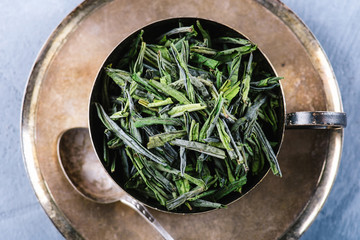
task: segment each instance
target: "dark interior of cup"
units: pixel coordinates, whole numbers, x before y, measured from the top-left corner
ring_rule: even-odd
[[[133,33],[120,43],[110,54],[106,59],[98,73],[92,90],[89,107],[89,121],[90,133],[93,143],[93,145],[100,160],[112,178],[118,183],[120,187],[124,189],[124,179],[118,169],[111,173],[110,166],[104,164],[103,153],[103,141],[105,128],[99,119],[94,104],[96,102],[103,103],[103,92],[107,91],[104,87],[104,82],[106,78],[106,74],[103,68],[111,64],[115,69],[118,63],[129,49],[131,44],[138,34],[140,29]],[[226,36],[246,38],[238,32],[225,25],[213,21],[197,18],[174,18],[160,21],[153,23],[142,28],[144,32],[143,38],[146,43],[154,43],[154,40],[164,33],[174,28],[179,27],[179,21],[185,26],[195,24],[196,20],[200,20],[203,28],[208,30],[211,37],[215,38],[219,36]],[[265,165],[261,173],[255,176],[248,175],[248,180],[246,185],[242,189],[242,193],[234,192],[221,200],[221,204],[230,204],[244,195],[256,186],[265,176],[269,170],[269,165],[266,160]],[[283,97],[281,87],[274,89],[274,94],[278,95],[280,106],[277,110],[278,126],[278,130],[277,134],[270,137],[268,140],[280,143],[274,149],[274,153],[278,154],[282,140],[284,128],[284,115],[285,117]],[[254,59],[262,70],[275,74],[271,65],[259,49],[254,52]],[[132,196],[150,207],[161,210],[168,211],[165,207],[160,205],[158,202],[146,200],[142,195],[134,191],[125,190]],[[185,208],[176,212],[185,213],[190,212]],[[213,209],[204,209],[200,211],[207,211]]]

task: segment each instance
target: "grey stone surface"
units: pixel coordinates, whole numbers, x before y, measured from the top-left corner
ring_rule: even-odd
[[[22,159],[20,144],[20,116],[22,99],[27,79],[36,56],[49,35],[67,14],[81,2],[81,0],[13,0],[0,0],[0,107],[1,111],[0,136],[0,239],[64,239],[52,224],[38,202],[30,183]],[[330,60],[336,74],[343,99],[344,108],[348,115],[348,126],[346,130],[342,160],[336,181],[332,191],[324,207],[307,232],[303,235],[302,239],[359,239],[360,233],[360,162],[358,158],[360,154],[359,122],[360,116],[359,108],[360,92],[360,67],[360,2],[355,0],[342,1],[338,0],[329,1],[325,0],[282,0],[298,14],[309,27],[322,45]]]
[[[6,0],[0,0],[0,107],[1,111],[0,124],[0,239],[8,240],[17,239],[63,239],[62,235],[58,232],[41,207],[35,196],[24,166],[20,146],[20,114],[23,94],[30,71],[38,53],[48,37],[65,16],[82,1],[34,0],[18,0],[14,1]]]

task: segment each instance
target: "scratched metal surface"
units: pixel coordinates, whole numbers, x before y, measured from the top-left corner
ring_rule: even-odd
[[[56,25],[81,1],[9,1],[3,0],[0,4],[0,53],[2,57],[0,64],[0,95],[2,99],[0,106],[3,111],[3,115],[0,124],[0,142],[1,150],[0,175],[2,187],[0,189],[0,239],[63,239],[40,207],[27,178],[21,158],[21,152],[19,146],[19,115],[23,91],[29,71],[38,51]],[[338,0],[330,1],[307,1],[284,0],[304,21],[310,28],[321,43],[331,62],[338,80],[343,99],[344,109],[348,113],[349,123],[345,133],[344,151],[337,179],[330,195],[323,209],[311,227],[301,239],[358,239],[360,228],[360,213],[359,174],[359,142],[357,125],[359,121],[359,113],[354,102],[359,99],[359,87],[357,83],[360,47],[358,41],[360,27],[357,23],[359,22],[360,3],[356,1],[350,1],[345,4]]]

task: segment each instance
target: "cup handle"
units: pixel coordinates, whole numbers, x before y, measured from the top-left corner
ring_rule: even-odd
[[[347,124],[347,120],[346,113],[342,112],[318,111],[313,112],[296,112],[290,113],[286,115],[286,125],[285,125],[287,129],[341,129],[345,128]]]

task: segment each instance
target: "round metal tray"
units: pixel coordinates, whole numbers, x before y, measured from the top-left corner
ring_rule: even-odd
[[[32,185],[41,204],[51,220],[65,237],[71,239],[161,239],[160,235],[132,210],[119,202],[107,205],[90,202],[78,194],[67,181],[61,170],[57,160],[56,146],[58,137],[64,130],[74,127],[87,127],[87,114],[89,94],[97,72],[107,54],[123,39],[133,31],[151,22],[170,17],[199,17],[221,22],[245,34],[261,48],[273,64],[279,75],[285,77],[283,83],[288,112],[297,111],[342,111],[342,104],[336,80],[327,58],[316,39],[296,15],[279,1],[273,0],[237,0],[207,1],[185,0],[175,2],[163,0],[149,2],[144,0],[137,1],[123,0],[106,1],[89,0],[84,2],[66,17],[50,37],[37,58],[30,76],[24,97],[22,117],[22,144],[24,159]],[[197,215],[186,216],[169,214],[152,210],[153,214],[166,229],[177,239],[298,239],[315,218],[327,198],[335,178],[340,160],[343,138],[343,130],[287,130],[279,158],[284,177],[278,178],[269,174],[259,186],[239,201],[225,209]]]

